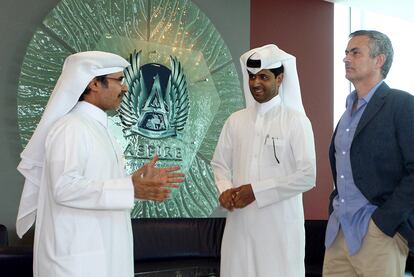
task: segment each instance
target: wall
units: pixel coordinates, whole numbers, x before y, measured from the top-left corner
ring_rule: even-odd
[[[15,228],[14,226],[17,214],[17,210],[23,185],[23,179],[16,170],[21,149],[17,123],[16,94],[20,68],[26,48],[36,28],[41,22],[42,18],[53,8],[58,1],[54,0],[31,1],[29,0],[3,0],[1,3],[0,16],[0,33],[2,37],[2,42],[0,46],[0,81],[1,85],[0,92],[0,174],[1,181],[0,186],[0,223],[7,226],[9,230],[9,238],[12,244],[17,243],[29,243],[31,239],[30,233],[25,239],[26,241],[16,241]]]
[[[250,42],[252,48],[270,43],[274,43],[283,49],[297,57],[297,67],[301,85],[302,97],[306,112],[312,123],[315,138],[317,161],[317,181],[316,188],[306,193],[304,198],[305,214],[306,219],[327,219],[328,196],[332,189],[332,181],[328,158],[328,147],[330,142],[333,126],[333,4],[320,0],[251,0],[251,38]]]

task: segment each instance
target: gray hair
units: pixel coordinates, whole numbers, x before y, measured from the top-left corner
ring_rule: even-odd
[[[392,44],[388,36],[378,31],[372,30],[359,30],[350,34],[348,38],[352,38],[356,36],[367,36],[369,39],[370,56],[373,58],[383,53],[385,57],[385,61],[381,69],[381,76],[385,79],[391,67],[393,60],[393,56],[394,52],[393,49]]]

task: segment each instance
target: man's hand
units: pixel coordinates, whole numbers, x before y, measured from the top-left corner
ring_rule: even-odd
[[[234,204],[233,199],[235,195],[233,192],[235,190],[232,188],[233,189],[228,189],[221,194],[219,198],[220,205],[224,208],[230,211],[232,211],[234,207]]]
[[[255,201],[255,197],[252,189],[251,184],[247,184],[241,186],[234,189],[233,189],[235,196],[233,200],[234,204],[234,208],[243,208],[245,207],[254,201]]]
[[[160,168],[154,167],[158,159],[158,156],[155,156],[151,161],[133,173],[132,177],[132,181],[134,186],[134,194],[135,198],[143,199],[148,200],[162,201],[166,200],[169,196],[171,192],[171,188],[178,188],[178,183],[182,183],[184,180],[184,173],[178,172],[179,166],[174,166],[170,167]]]

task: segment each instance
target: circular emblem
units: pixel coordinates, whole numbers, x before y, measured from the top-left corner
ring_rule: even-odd
[[[157,154],[160,158],[159,165],[179,165],[186,176],[186,182],[174,191],[171,198],[163,203],[137,201],[132,213],[132,217],[208,217],[217,207],[217,196],[212,172],[209,164],[224,121],[231,113],[243,107],[243,99],[237,74],[229,51],[225,43],[209,19],[191,1],[179,0],[164,1],[158,0],[102,0],[96,1],[64,0],[59,3],[46,17],[36,31],[28,46],[21,70],[18,88],[18,121],[22,146],[26,145],[39,121],[50,94],[59,76],[65,58],[72,53],[91,50],[100,50],[116,53],[130,60],[131,64],[125,71],[129,88],[118,112],[109,114],[109,128],[124,151],[128,174]]]

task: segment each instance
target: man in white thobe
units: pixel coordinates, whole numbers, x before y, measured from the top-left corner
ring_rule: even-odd
[[[247,108],[234,113],[228,119],[224,125],[211,163],[214,171],[216,183],[220,194],[219,201],[221,206],[228,210],[227,219],[221,248],[221,276],[230,277],[275,277],[296,277],[305,276],[304,263],[305,241],[302,193],[312,188],[315,184],[316,169],[314,143],[312,128],[303,108],[297,74],[295,57],[284,52],[274,45],[268,45],[248,51],[241,56],[241,65],[244,76],[244,89]]]
[[[18,169],[26,178],[16,225],[17,234],[22,237],[36,220],[35,230],[33,271],[35,277],[130,277],[134,276],[133,245],[130,212],[134,204],[134,198],[162,201],[166,199],[175,183],[182,181],[182,174],[175,172],[179,167],[155,168],[156,158],[130,176],[125,175],[123,160],[120,149],[108,129],[108,120],[105,111],[117,109],[128,88],[124,81],[123,69],[128,66],[127,61],[118,55],[96,51],[72,54],[65,61],[61,75],[50,98],[41,120],[28,144],[21,155],[22,159]]]

